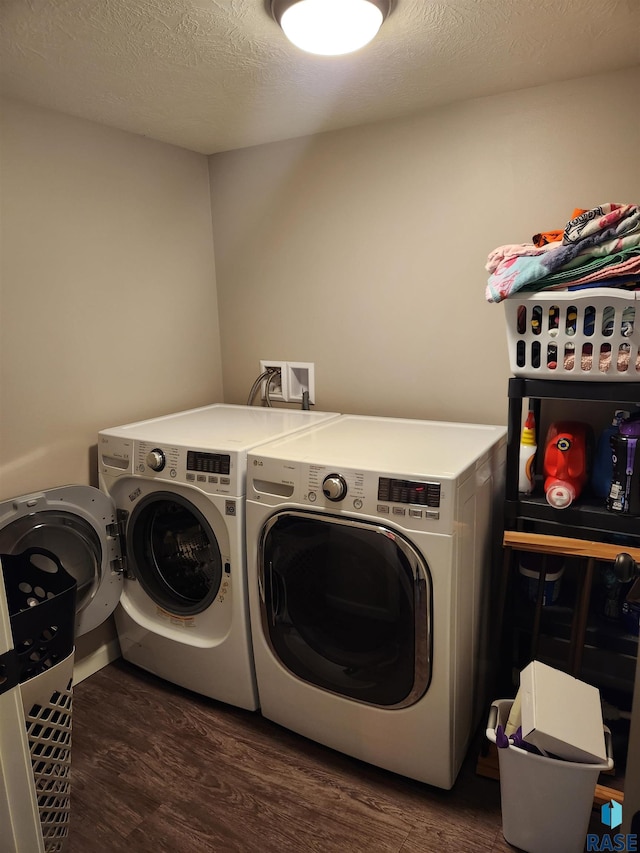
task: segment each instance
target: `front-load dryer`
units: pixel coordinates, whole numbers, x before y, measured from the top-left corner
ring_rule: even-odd
[[[251,647],[246,585],[244,507],[247,451],[256,445],[337,416],[327,413],[219,404],[100,431],[98,444],[99,490],[88,486],[66,486],[12,499],[0,504],[0,554],[18,554],[35,547],[51,551],[77,582],[76,637],[96,627],[114,611],[122,657],[169,681],[212,698],[255,711],[258,704]]]
[[[247,549],[250,614],[260,706],[264,716],[311,739],[378,766],[442,788],[452,787],[478,717],[482,657],[486,657],[486,609],[493,537],[493,509],[497,505],[503,477],[506,428],[500,427],[346,415],[310,430],[256,448],[248,456],[247,511]]]

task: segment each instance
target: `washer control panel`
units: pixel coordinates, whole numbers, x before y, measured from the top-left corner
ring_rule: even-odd
[[[243,485],[240,481],[234,459],[230,454],[218,453],[169,445],[160,446],[154,443],[129,439],[102,433],[99,437],[99,473],[111,479],[128,474],[193,485],[209,494],[242,495]]]
[[[189,450],[187,452],[187,470],[212,474],[229,475],[231,460],[229,454],[222,454]]]
[[[148,453],[146,457],[146,465],[154,471],[158,472],[164,469],[166,462],[166,457],[163,451],[159,448],[155,448]]]

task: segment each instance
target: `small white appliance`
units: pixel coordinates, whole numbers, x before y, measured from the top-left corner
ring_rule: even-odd
[[[454,784],[480,709],[478,700],[486,640],[494,509],[500,495],[503,477],[506,431],[504,427],[345,415],[304,432],[257,447],[248,456],[247,511],[247,549],[250,614],[259,695],[262,715],[298,733],[347,754],[411,778],[447,789]]]
[[[99,625],[114,611],[123,658],[171,682],[220,701],[253,710],[258,706],[250,639],[245,566],[244,501],[247,451],[255,445],[311,426],[336,415],[307,411],[218,404],[104,430],[99,433],[98,456],[100,490],[86,486],[66,486],[16,498],[0,504],[0,554],[15,555],[37,546],[53,553],[78,583],[76,637]]]

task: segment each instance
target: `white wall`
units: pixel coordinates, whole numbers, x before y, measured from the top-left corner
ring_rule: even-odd
[[[0,252],[0,500],[67,483],[97,484],[96,442],[98,429],[223,399],[207,161],[204,156],[88,122],[5,101],[0,124],[1,207]],[[76,681],[84,677],[119,653],[111,620],[79,640],[76,655]]]
[[[263,358],[316,362],[316,409],[505,424],[509,369],[502,307],[484,301],[486,255],[499,244],[529,241],[537,231],[564,227],[575,207],[588,208],[604,202],[640,202],[640,172],[638,163],[640,69],[455,104],[419,117],[215,155],[210,158],[214,237],[226,402],[244,402]]]
[[[220,353],[207,166],[207,157],[116,130],[13,102],[3,102],[0,126],[1,188],[0,270],[2,289],[0,337],[0,499],[66,483],[96,483],[95,447],[98,429],[222,399]]]

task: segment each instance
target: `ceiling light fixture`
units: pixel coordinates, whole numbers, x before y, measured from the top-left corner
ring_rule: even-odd
[[[390,9],[390,0],[271,0],[271,11],[274,18],[283,30],[288,39],[295,45],[305,51],[322,55],[340,55],[356,51],[367,44],[375,37]]]

